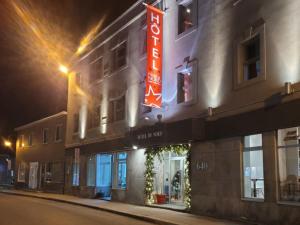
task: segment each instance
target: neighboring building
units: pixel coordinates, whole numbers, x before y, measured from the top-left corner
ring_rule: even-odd
[[[65,135],[67,112],[60,112],[60,113],[47,117],[19,127],[14,130],[17,132],[16,153],[16,177],[15,184],[16,188],[29,189],[48,192],[63,193],[64,185],[64,158],[65,150],[64,146],[65,142]]]
[[[1,143],[2,146],[0,146],[0,186],[2,185],[6,186],[10,186],[14,184],[14,170],[15,156],[14,147],[12,146],[5,146],[4,143]]]
[[[300,101],[300,63],[300,22],[297,18],[300,11],[300,2],[296,0],[241,0],[217,0],[213,1],[199,0],[165,0],[156,6],[166,10],[164,15],[163,72],[163,106],[160,110],[143,106],[144,99],[146,58],[146,28],[145,7],[140,0],[110,25],[99,33],[91,45],[89,52],[81,57],[75,68],[76,73],[71,75],[69,81],[68,108],[66,143],[66,192],[87,197],[97,197],[138,204],[148,204],[179,209],[190,208],[192,213],[247,220],[269,224],[300,224],[300,157],[299,153]]]

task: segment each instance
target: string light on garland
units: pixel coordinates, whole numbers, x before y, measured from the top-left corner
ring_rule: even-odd
[[[191,145],[189,144],[179,144],[177,145],[171,145],[160,147],[150,148],[145,151],[146,159],[145,164],[146,168],[145,173],[145,189],[144,191],[146,199],[146,203],[149,204],[153,204],[154,202],[153,194],[154,188],[154,171],[153,173],[154,167],[154,159],[157,155],[161,160],[164,152],[172,152],[178,155],[179,156],[185,156],[186,158],[184,166],[184,201],[185,205],[188,210],[191,208],[191,196],[190,173],[190,149]]]

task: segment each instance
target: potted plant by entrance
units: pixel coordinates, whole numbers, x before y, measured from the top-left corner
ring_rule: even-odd
[[[166,198],[165,194],[156,194],[156,200],[157,204],[165,204],[166,202]]]
[[[160,163],[158,166],[156,176],[157,176],[156,189],[156,193],[155,195],[156,199],[156,203],[159,204],[165,204],[166,202],[166,196],[167,195],[163,194],[163,170],[162,161],[163,160],[159,159]]]

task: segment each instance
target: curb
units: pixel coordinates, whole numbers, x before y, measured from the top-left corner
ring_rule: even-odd
[[[176,223],[174,223],[157,219],[151,217],[143,216],[138,215],[124,212],[111,209],[94,206],[82,203],[75,202],[66,200],[59,199],[48,197],[39,196],[27,194],[22,193],[8,192],[1,190],[0,189],[0,193],[10,195],[14,195],[18,196],[35,198],[64,203],[72,205],[75,205],[93,209],[107,212],[117,214],[117,215],[129,217],[135,219],[160,225],[179,225]]]

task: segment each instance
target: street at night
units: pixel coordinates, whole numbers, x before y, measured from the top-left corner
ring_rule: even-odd
[[[144,222],[140,220],[136,220],[131,218],[110,213],[78,206],[39,199],[24,197],[0,194],[0,225],[100,225],[119,225],[123,224],[134,225],[150,225],[151,223]]]

